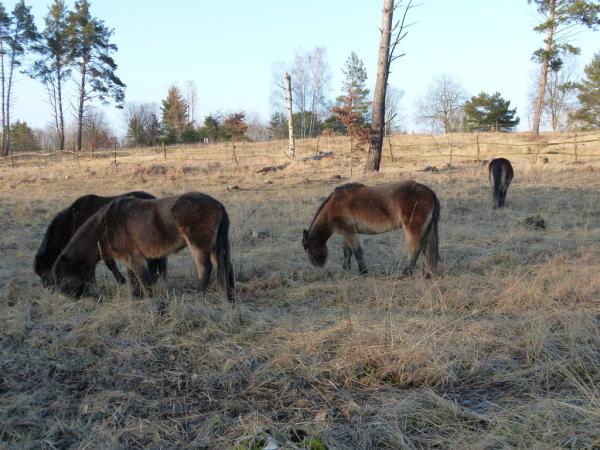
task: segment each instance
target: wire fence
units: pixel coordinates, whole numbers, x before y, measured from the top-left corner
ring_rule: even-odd
[[[521,156],[532,155],[536,158],[546,155],[563,155],[578,161],[584,158],[600,158],[600,132],[586,133],[565,133],[542,138],[535,141],[529,140],[525,134],[487,133],[436,135],[395,135],[385,138],[382,159],[393,162],[407,156],[418,156],[423,159],[470,159],[483,160],[495,156]],[[0,158],[0,167],[37,166],[41,168],[56,164],[74,164],[78,166],[85,161],[110,160],[113,164],[138,163],[145,161],[172,160],[190,162],[221,163],[229,159],[235,163],[249,166],[279,163],[283,160],[292,160],[287,155],[287,141],[268,142],[242,143],[234,147],[229,143],[165,146],[153,148],[127,148],[115,146],[111,149],[88,151],[59,150],[50,152],[20,152]],[[352,160],[365,158],[368,153],[352,151],[350,141],[344,137],[335,136],[322,138],[298,140],[296,147],[297,160],[309,160],[311,155],[318,155],[326,151],[332,152],[328,157],[338,160]]]

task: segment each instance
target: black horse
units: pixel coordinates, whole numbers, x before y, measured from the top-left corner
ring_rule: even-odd
[[[146,199],[154,199],[154,195],[141,191],[135,191],[116,196],[105,197],[92,194],[80,197],[68,207],[58,213],[53,219],[46,230],[44,237],[34,259],[34,271],[40,277],[44,287],[50,287],[56,284],[51,270],[56,260],[77,230],[95,213],[105,205],[116,199],[127,197],[132,197]],[[167,257],[148,261],[149,270],[157,276],[166,277],[167,273]],[[112,260],[107,260],[106,265],[119,283],[123,284],[125,279]]]
[[[489,175],[489,180],[493,190],[492,192],[493,208],[503,207],[505,205],[505,201],[508,188],[513,178],[514,174],[510,161],[504,158],[499,158],[491,160],[488,167]]]

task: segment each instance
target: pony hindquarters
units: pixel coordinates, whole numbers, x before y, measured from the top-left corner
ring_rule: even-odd
[[[185,241],[190,248],[194,258],[201,284],[201,289],[205,290],[209,284],[213,263],[217,265],[217,279],[220,289],[229,301],[235,301],[235,287],[234,274],[230,254],[229,227],[229,218],[225,207],[219,202],[210,196],[199,193],[189,193],[181,196],[175,203],[172,209],[173,217]]]
[[[423,250],[424,262],[423,272],[427,278],[436,273],[439,260],[439,246],[438,227],[440,212],[440,202],[435,192],[425,185],[413,182],[413,186],[407,185],[411,190],[410,195],[400,205],[403,227],[407,243],[408,261],[402,274],[409,276],[413,273],[419,255]]]
[[[491,161],[488,167],[489,179],[492,186],[492,207],[497,208],[505,206],[505,201],[507,192],[514,175],[514,172],[510,161],[504,158],[498,158]]]

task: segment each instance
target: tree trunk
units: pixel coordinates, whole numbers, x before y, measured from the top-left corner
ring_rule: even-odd
[[[286,72],[285,79],[286,77],[287,93],[287,99],[288,121],[289,149],[288,153],[290,157],[295,157],[295,145],[293,124],[292,101],[291,76]]]
[[[2,91],[1,95],[2,107],[2,140],[1,144],[2,152],[2,156],[4,157],[8,156],[8,153],[5,153],[6,126],[6,114],[5,107],[6,103],[5,98],[5,78],[4,55],[5,57],[4,48],[4,43],[0,42],[0,58],[1,82],[2,86],[1,87]]]
[[[5,130],[3,133],[3,153],[6,157],[9,153],[10,149],[10,109],[12,90],[12,85],[15,63],[15,59],[16,55],[13,47],[10,62],[8,80],[8,84],[6,92],[5,102],[6,104],[4,112],[5,114]],[[16,34],[14,38],[16,42]]]
[[[85,99],[85,89],[86,75],[87,65],[85,59],[82,62],[81,76],[81,80],[79,98],[79,104],[77,118],[77,126],[78,124],[76,151],[80,152],[82,148],[83,126],[84,107]]]
[[[65,144],[64,124],[64,120],[62,100],[62,85],[61,66],[62,65],[58,64],[57,69],[57,99],[58,125],[59,150],[64,150]]]
[[[389,71],[390,58],[389,54],[394,4],[394,0],[384,0],[384,4],[382,16],[382,22],[378,61],[378,66],[376,83],[373,100],[372,124],[371,143],[372,151],[367,166],[367,170],[372,171],[379,171],[380,167],[385,126],[385,101]]]
[[[542,56],[542,64],[538,86],[538,90],[531,133],[531,138],[535,139],[539,138],[539,131],[546,88],[547,78],[549,70],[549,60],[553,44],[553,37],[555,29],[555,0],[551,0],[549,5],[550,11],[549,26],[547,31],[546,46],[546,54]]]

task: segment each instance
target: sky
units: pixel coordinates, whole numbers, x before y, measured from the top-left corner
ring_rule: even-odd
[[[277,61],[290,62],[296,51],[324,47],[331,76],[328,94],[333,99],[340,94],[344,61],[353,50],[365,63],[369,87],[374,88],[380,32],[382,0],[169,0],[91,0],[91,13],[114,29],[113,42],[119,47],[114,57],[119,67],[117,73],[127,86],[126,101],[160,103],[171,84],[184,87],[187,80],[195,81],[198,93],[198,120],[213,111],[245,111],[267,121],[272,111],[273,67]],[[445,73],[462,84],[468,95],[498,91],[516,107],[521,120],[519,130],[528,130],[528,96],[537,67],[531,60],[531,53],[541,45],[543,37],[532,30],[539,21],[535,8],[525,0],[423,0],[421,5],[410,11],[408,21],[414,22],[398,50],[406,55],[392,64],[389,84],[405,92],[402,100],[403,128],[409,132],[423,130],[414,117],[415,104],[437,77]],[[51,113],[43,86],[21,74],[15,87],[14,118],[27,121],[31,126],[43,128],[51,122]],[[581,70],[600,49],[600,32],[582,31],[571,42],[582,49],[577,61]],[[106,112],[115,132],[119,135],[126,133],[122,113],[114,107],[107,107]],[[51,0],[29,0],[37,24],[40,29]],[[8,11],[16,1],[4,1]]]

